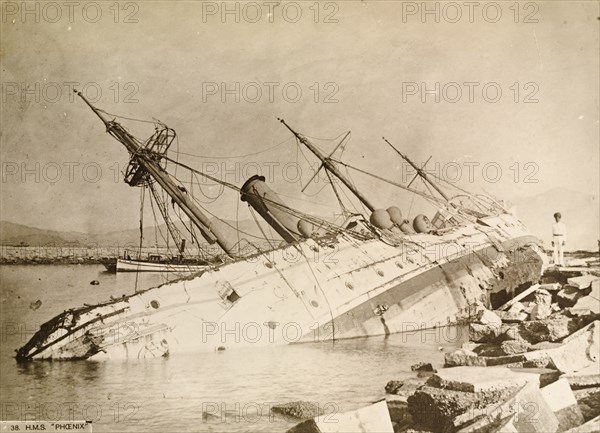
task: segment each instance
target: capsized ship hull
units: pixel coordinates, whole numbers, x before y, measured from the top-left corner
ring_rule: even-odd
[[[205,271],[106,303],[68,310],[44,324],[28,343],[17,351],[17,361],[47,359],[51,360],[160,357],[168,355],[304,342],[313,342],[379,335],[450,325],[466,319],[477,302],[500,304],[517,286],[539,280],[543,258],[537,239],[511,214],[481,218],[478,223],[457,227],[443,235],[416,234],[397,239],[385,236],[366,239],[347,232],[319,239],[306,239],[272,251],[218,266]]]

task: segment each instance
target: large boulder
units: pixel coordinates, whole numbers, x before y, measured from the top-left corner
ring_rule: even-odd
[[[382,400],[374,404],[351,411],[342,413],[334,413],[321,416],[305,421],[288,430],[287,433],[335,433],[358,432],[370,432],[393,433],[393,427],[386,401]]]
[[[485,360],[480,358],[479,358],[478,354],[470,350],[461,348],[449,353],[445,353],[445,367],[463,366],[472,365],[485,366]]]
[[[586,422],[586,423],[571,429],[564,433],[596,433],[600,432],[600,416],[596,417]]]
[[[418,363],[411,366],[411,371],[419,371],[434,372],[435,370],[432,365],[431,363],[421,362]]]
[[[395,394],[398,389],[399,389],[403,386],[403,382],[398,380],[391,380],[386,384],[385,388],[385,392],[388,394]]]
[[[577,277],[573,277],[568,279],[567,282],[570,286],[573,286],[581,290],[589,288],[594,280],[598,280],[598,277],[591,275],[587,274],[589,275],[584,275]]]
[[[539,320],[544,319],[550,316],[553,312],[553,310],[550,304],[535,304],[532,310],[531,309],[530,318],[532,320]]]
[[[428,386],[424,386],[415,392],[415,394],[408,398],[408,409],[411,416],[415,423],[424,429],[435,433],[451,431],[455,430],[454,419],[459,416],[466,413],[471,410],[485,407],[487,404],[481,401],[480,396],[474,393],[441,389]]]
[[[558,283],[562,285],[567,284],[568,278],[580,276],[583,274],[580,270],[559,270],[553,267],[545,270],[542,276],[541,280],[541,284]]]
[[[561,284],[557,283],[551,283],[547,284],[543,284],[539,286],[539,289],[545,290],[551,292],[557,292],[562,288]]]
[[[408,411],[408,405],[405,399],[395,395],[386,395],[386,401],[391,421],[395,432],[406,432],[414,423],[410,414]]]
[[[597,279],[592,282],[591,287],[591,292],[586,296],[579,298],[575,304],[570,310],[574,315],[579,315],[593,314],[597,315],[600,314],[600,280]]]
[[[575,397],[578,403],[580,409],[585,420],[589,420],[596,417],[600,415],[600,390],[599,386],[594,388],[586,388],[579,390],[573,391]]]
[[[495,324],[488,324],[471,323],[469,326],[469,337],[470,341],[481,343],[487,343],[495,341],[498,336],[500,335],[502,330],[501,327]]]
[[[528,314],[525,310],[524,304],[520,302],[514,302],[508,310],[504,316],[503,314],[503,320],[508,323],[521,322],[528,318]]]
[[[518,333],[520,338],[533,344],[545,341],[550,341],[554,342],[566,337],[570,334],[570,319],[563,315],[557,315],[541,320],[526,321],[519,324]]]
[[[558,429],[560,423],[542,396],[537,384],[530,382],[518,389],[507,399],[500,400],[486,411],[487,415],[480,418],[460,432],[497,433],[555,433]]]
[[[565,373],[572,373],[580,371],[599,363],[600,332],[600,321],[596,321],[592,323],[565,338],[558,347],[547,349],[528,352],[521,355],[528,360],[550,358],[555,368]]]
[[[542,396],[559,421],[559,431],[564,431],[584,423],[584,418],[580,408],[571,388],[568,381],[563,378],[540,389]]]
[[[388,382],[385,388],[387,394],[397,395],[403,397],[405,400],[417,390],[417,389],[425,384],[428,378],[426,377],[413,377],[401,381],[393,380]]]
[[[515,340],[505,340],[499,345],[503,355],[512,355],[519,354],[527,352],[530,348],[531,344],[525,340],[521,339]]]
[[[494,326],[500,328],[502,324],[502,320],[495,313],[491,311],[486,309],[481,309],[483,310],[478,311],[475,317],[475,322],[483,325],[487,325]]]
[[[561,309],[562,308],[568,308],[574,306],[579,298],[583,296],[584,294],[580,289],[574,286],[569,285],[565,285],[557,294],[557,301]]]
[[[500,347],[496,345],[479,345],[475,350],[482,353],[481,354],[465,349],[459,349],[445,355],[445,362],[444,367],[473,366],[500,366],[523,367],[547,367],[550,363],[550,357],[541,357],[528,359],[524,353],[520,354],[502,356]]]
[[[547,431],[554,432],[553,425],[558,424],[539,393],[538,389],[542,375],[548,375],[548,370],[509,369],[502,367],[492,368],[462,367],[441,370],[430,378],[426,385],[417,390],[408,400],[408,409],[414,421],[421,429],[436,432],[451,432],[466,426],[465,431],[489,432],[500,420],[517,413],[521,415],[529,406],[524,403],[531,402],[543,405],[541,412],[545,419],[541,421],[533,420],[540,425],[530,431]],[[472,423],[479,424],[478,429],[470,430]],[[524,432],[521,425],[517,431]],[[554,379],[558,373],[554,371]]]
[[[508,388],[515,388],[530,382],[535,383],[539,386],[542,375],[547,375],[550,373],[556,377],[558,372],[542,369],[513,369],[502,367],[466,367],[462,367],[448,368],[442,369],[435,374],[427,381],[426,385],[447,390],[460,391],[474,393],[487,393],[494,392]]]
[[[534,295],[535,297],[534,305],[531,311],[530,316],[531,320],[537,320],[544,319],[548,317],[553,313],[552,306],[552,295],[548,291],[541,289],[537,289]]]
[[[276,414],[280,414],[292,418],[303,419],[312,418],[323,414],[324,412],[323,407],[320,407],[317,403],[305,401],[296,401],[272,406],[271,411]]]
[[[574,373],[566,374],[565,373],[564,377],[569,383],[570,387],[575,390],[589,388],[595,388],[600,387],[600,361],[595,362],[597,363],[592,364],[587,367],[580,370]]]
[[[501,357],[507,355],[502,349],[500,343],[485,343],[487,344],[482,344],[473,351],[478,354],[479,357]]]

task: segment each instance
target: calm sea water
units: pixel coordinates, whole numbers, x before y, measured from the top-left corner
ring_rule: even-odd
[[[274,348],[249,349],[147,360],[117,361],[35,362],[20,366],[14,359],[14,350],[24,344],[43,322],[68,308],[106,300],[112,295],[131,293],[134,289],[154,286],[169,279],[165,274],[108,274],[102,266],[90,265],[0,266],[0,307],[2,327],[0,358],[0,375],[2,420],[93,420],[94,432],[113,431],[146,432],[204,431],[209,432],[282,432],[299,422],[270,414],[270,405],[300,400],[318,403],[334,421],[337,413],[359,408],[383,397],[385,384],[390,380],[411,377],[410,365],[420,361],[431,362],[441,368],[445,352],[460,346],[465,334],[461,329],[434,330],[418,333],[356,339],[331,343],[298,344]],[[31,304],[39,300],[42,306],[35,310]],[[91,280],[98,280],[100,285],[89,285]]]

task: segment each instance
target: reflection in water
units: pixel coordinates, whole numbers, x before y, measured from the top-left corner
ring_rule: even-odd
[[[364,406],[383,396],[385,384],[390,380],[413,376],[409,366],[418,361],[426,361],[441,366],[445,352],[461,345],[464,333],[443,329],[332,342],[297,344],[274,348],[246,349],[154,359],[118,361],[35,362],[17,365],[13,350],[25,343],[41,324],[65,309],[81,305],[85,302],[97,302],[132,291],[137,279],[138,287],[149,287],[165,282],[165,274],[109,274],[100,266],[58,266],[2,266],[2,302],[0,307],[4,324],[0,360],[1,400],[12,404],[2,415],[12,419],[21,419],[23,413],[33,412],[40,420],[94,420],[94,432],[117,431],[145,432],[182,431],[240,432],[251,431],[275,432],[288,430],[296,421],[272,415],[269,410],[271,404],[301,400],[312,401],[331,412],[342,412]],[[28,304],[40,298],[44,303],[38,310],[32,311]],[[96,278],[101,285],[90,286],[89,282]]]
[[[15,362],[15,369],[18,374],[25,376],[26,380],[34,380],[42,383],[48,380],[48,376],[52,375],[53,379],[61,382],[66,386],[75,386],[87,383],[92,384],[102,379],[106,368],[105,364],[92,361],[78,360],[80,361],[41,361],[22,363]]]

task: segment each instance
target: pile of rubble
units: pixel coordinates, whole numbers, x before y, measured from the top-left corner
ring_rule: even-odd
[[[362,409],[337,415],[335,423],[330,423],[321,415],[294,426],[288,433],[322,432],[493,433],[553,433],[560,432],[579,433],[600,432],[600,276],[562,269],[545,273],[541,283],[530,287],[493,312],[478,305],[475,318],[469,326],[470,341],[454,352],[445,354],[445,366],[437,371],[430,364],[420,363],[413,366],[415,376],[403,381],[389,381],[385,388],[386,398]]]

